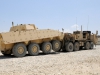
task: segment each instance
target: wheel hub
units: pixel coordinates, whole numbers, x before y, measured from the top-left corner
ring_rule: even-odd
[[[55,47],[58,48],[59,46],[58,42],[57,44],[56,42]]]
[[[50,49],[50,45],[47,45],[46,48],[47,51],[51,50]]]
[[[32,50],[34,53],[37,52],[38,49],[37,46],[34,46],[32,49]]]
[[[72,49],[72,46],[70,44],[69,49]]]
[[[21,54],[24,52],[24,48],[23,47],[19,47],[18,49],[18,53]]]

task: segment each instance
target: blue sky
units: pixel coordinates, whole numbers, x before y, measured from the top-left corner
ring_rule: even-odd
[[[90,30],[95,33],[95,32],[97,29],[100,33],[100,0],[0,0],[0,31],[9,31],[9,28],[12,26],[11,23],[13,21],[15,25],[18,24],[24,23],[25,24],[30,24],[28,23],[34,24],[40,29],[48,29],[46,28],[61,30],[63,27],[65,31],[71,32],[75,30],[76,30],[75,23],[76,25],[76,18],[77,16],[77,21],[78,29],[80,30],[81,25],[83,26],[83,30],[87,30],[87,24],[88,26],[88,30]]]

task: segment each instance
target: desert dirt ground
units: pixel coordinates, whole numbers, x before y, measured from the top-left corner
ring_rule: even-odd
[[[4,56],[0,53],[0,75],[100,75],[100,46],[96,46],[93,50],[82,50],[74,52],[59,52],[61,53],[57,52],[52,52],[51,54],[45,55],[41,53],[37,56],[32,56],[26,55],[25,57],[19,58],[14,57],[13,55],[8,57]]]

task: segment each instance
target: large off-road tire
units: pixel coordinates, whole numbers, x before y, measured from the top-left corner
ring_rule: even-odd
[[[90,44],[91,43],[87,42],[85,44],[85,49],[88,50],[89,50],[90,46]]]
[[[52,41],[52,49],[56,52],[60,51],[61,47],[61,42],[57,40],[53,40],[55,41]]]
[[[93,49],[94,47],[94,43],[92,41],[90,44],[90,49]]]
[[[5,56],[11,56],[12,52],[11,50],[7,51],[1,51],[1,53]]]
[[[17,57],[24,57],[26,54],[27,49],[25,45],[22,43],[19,43],[15,44],[12,50],[13,55]]]
[[[62,49],[62,52],[66,52],[66,47],[69,42],[66,42]]]
[[[39,53],[40,48],[38,44],[34,43],[31,43],[28,47],[28,51],[29,55],[34,56],[38,55]]]
[[[42,49],[43,53],[48,54],[51,52],[52,46],[50,42],[44,42],[42,45]]]
[[[79,43],[77,42],[74,43],[74,49],[73,47],[74,51],[79,51]]]
[[[67,52],[72,52],[73,50],[73,43],[70,42],[65,44],[65,48]]]

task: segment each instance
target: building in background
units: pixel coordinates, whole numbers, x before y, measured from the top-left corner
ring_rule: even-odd
[[[98,40],[97,45],[100,45],[100,35],[96,36],[98,37]]]

